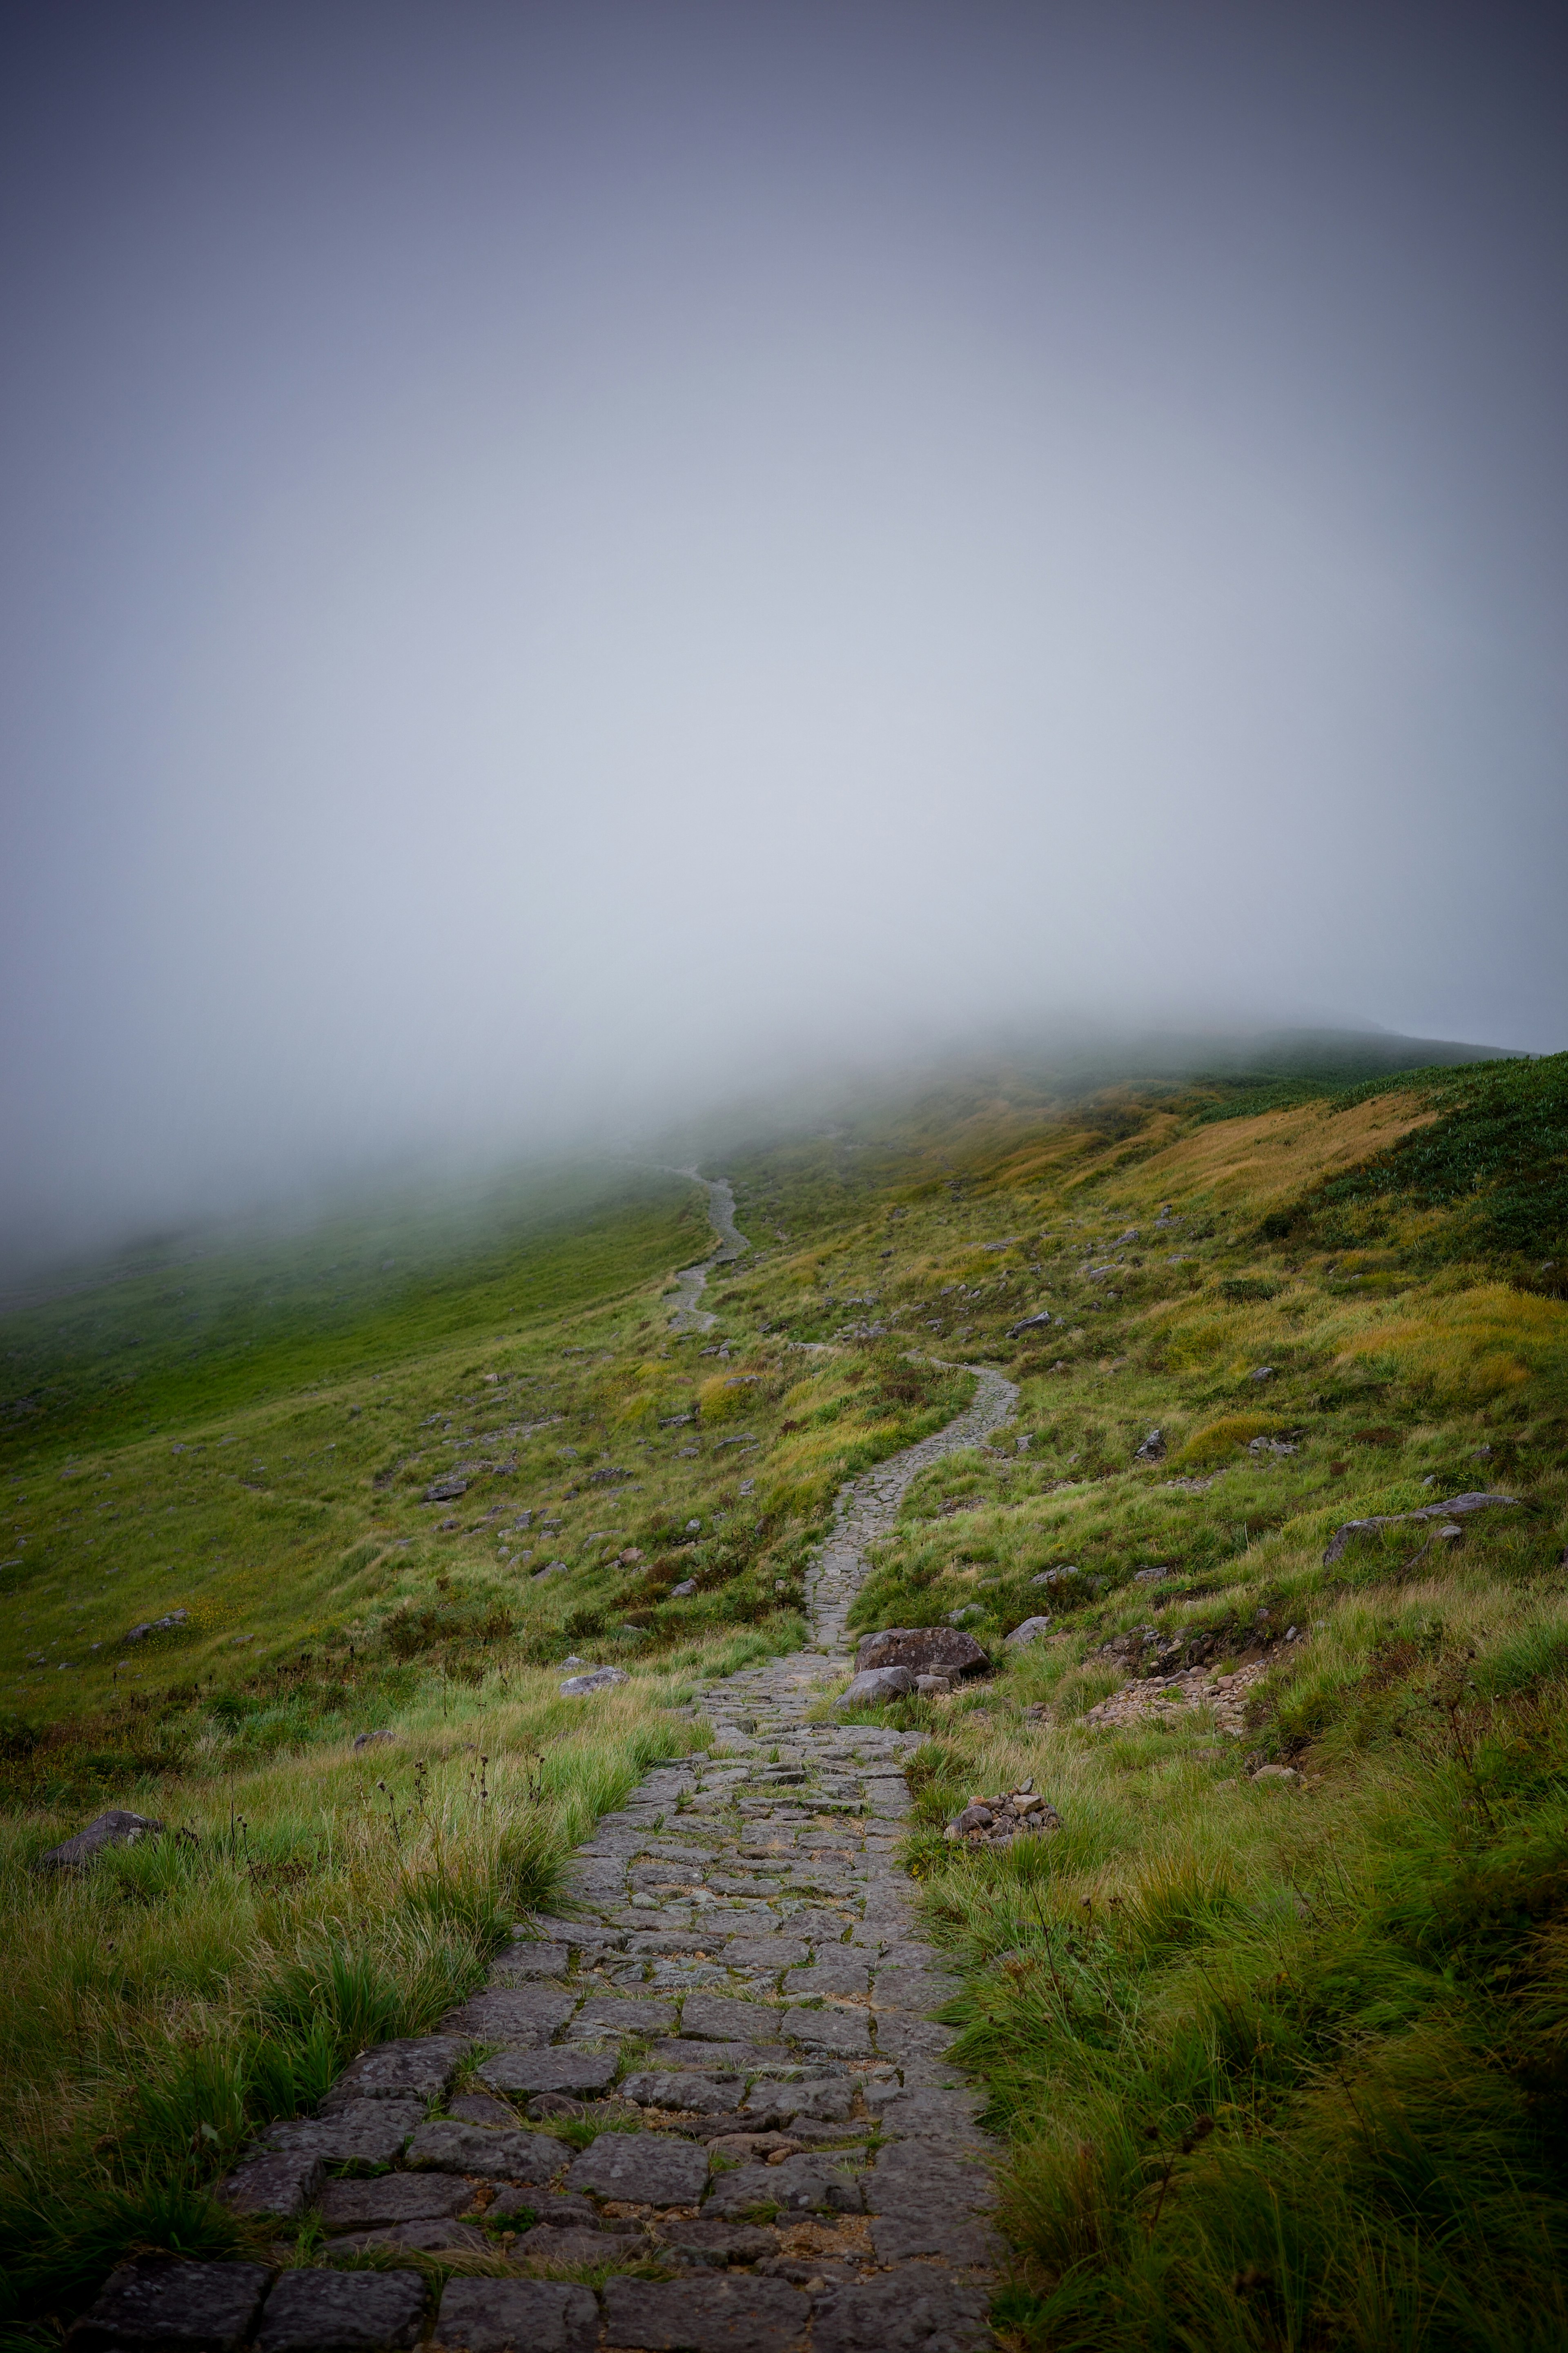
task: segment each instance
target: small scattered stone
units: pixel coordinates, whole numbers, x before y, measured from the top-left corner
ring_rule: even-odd
[[[1019,1648],[1026,1647],[1048,1630],[1052,1621],[1048,1616],[1034,1616],[1024,1620],[1004,1638],[1009,1647]]]
[[[373,1745],[395,1744],[396,1735],[389,1729],[378,1729],[363,1732],[355,1736],[353,1744],[353,1752],[357,1754]]]

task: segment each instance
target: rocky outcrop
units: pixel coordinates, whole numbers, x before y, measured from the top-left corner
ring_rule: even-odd
[[[890,1666],[906,1667],[912,1675],[940,1673],[954,1680],[988,1672],[992,1662],[986,1652],[973,1637],[953,1626],[886,1630],[862,1639],[856,1654],[857,1672]]]
[[[1518,1506],[1521,1499],[1491,1492],[1469,1492],[1406,1513],[1379,1515],[1343,1524],[1335,1533],[1323,1555],[1324,1566],[1331,1565],[1341,1557],[1353,1536],[1391,1525],[1464,1515],[1489,1507]]]
[[[111,1809],[100,1814],[75,1836],[40,1856],[34,1868],[41,1872],[80,1870],[89,1866],[107,1848],[136,1842],[145,1836],[162,1833],[164,1826],[161,1820],[142,1817],[126,1810]]]

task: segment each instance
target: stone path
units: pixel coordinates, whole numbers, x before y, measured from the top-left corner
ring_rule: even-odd
[[[698,1303],[710,1271],[731,1263],[752,1248],[734,1223],[735,1204],[732,1189],[727,1178],[705,1179],[695,1166],[670,1171],[703,1187],[708,1195],[710,1221],[719,1238],[719,1245],[705,1261],[678,1271],[669,1326],[674,1332],[710,1330],[718,1319],[712,1313],[700,1309]]]
[[[1011,1413],[1016,1391],[984,1369],[974,1404],[943,1430],[845,1487],[810,1582],[814,1637],[805,1650],[708,1685],[694,1703],[713,1724],[714,1751],[658,1765],[573,1860],[568,1916],[534,1921],[494,1963],[488,1985],[430,2035],[372,2048],[351,2064],[315,2117],[273,2126],[224,2187],[239,2211],[316,2223],[321,2261],[303,2269],[145,2258],[122,2267],[68,2341],[72,2353],[149,2353],[155,2345],[302,2353],[422,2346],[479,2353],[963,2353],[990,2343],[986,2316],[999,2248],[987,2224],[990,2149],[973,2121],[980,2100],[945,2060],[952,2033],[929,2017],[953,1984],[916,1930],[912,1891],[895,1852],[910,1800],[900,1760],[917,1736],[805,1719],[846,1665],[846,1617],[871,1539],[890,1528],[909,1480],[942,1454],[975,1442]],[[545,2127],[568,2116],[602,2128],[584,2147]],[[396,2263],[412,2250],[450,2261],[446,2281]],[[386,2269],[333,2268],[374,2250]]]

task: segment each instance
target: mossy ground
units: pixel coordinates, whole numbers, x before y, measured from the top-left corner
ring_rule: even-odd
[[[663,1286],[707,1241],[700,1198],[677,1180],[617,1176],[466,1210],[458,1248],[416,1219],[418,1279],[384,1296],[382,1236],[334,1230],[161,1270],[9,1320],[19,1398],[4,1453],[8,1944],[26,1952],[3,2006],[9,2264],[61,2314],[125,2244],[205,2245],[229,2229],[207,2194],[217,2166],[258,2105],[310,2097],[350,2045],[426,2018],[647,1757],[698,1736],[673,1706],[720,1657],[798,1640],[800,1575],[839,1481],[948,1419],[967,1398],[964,1359],[1001,1362],[1021,1385],[1016,1423],[918,1481],[857,1605],[861,1625],[963,1620],[990,1647],[1026,1615],[1054,1623],[985,1684],[903,1713],[930,1732],[910,1854],[939,1934],[965,1968],[964,2044],[1014,2152],[1005,2213],[1020,2261],[999,2317],[1020,2346],[1519,2347],[1561,2344],[1568,1870],[1563,1866],[1568,1395],[1560,1058],[1326,1091],[1125,1084],[1069,1103],[990,1082],[723,1157],[755,1251],[710,1288],[713,1332],[668,1335]],[[1203,1713],[1100,1731],[1080,1719],[1131,1672],[1102,1645],[1143,1627],[1145,1653],[1257,1666],[1243,1742],[1217,1736]],[[131,1853],[68,1887],[35,1879],[30,1858],[103,1802],[190,1823],[197,1843]],[[1005,1854],[954,1854],[939,1828],[957,1799],[1032,1771],[1065,1828]],[[1335,1526],[1481,1486],[1521,1498],[1435,1545],[1412,1523],[1321,1556]],[[565,1654],[626,1665],[633,1680],[586,1717],[554,1693]],[[347,1736],[376,1725],[400,1736],[372,1773]],[[1292,1764],[1300,1783],[1252,1782],[1242,1754]],[[427,1505],[430,1482],[466,1462],[466,1493]],[[180,1609],[184,1624],[126,1647],[131,1625]]]

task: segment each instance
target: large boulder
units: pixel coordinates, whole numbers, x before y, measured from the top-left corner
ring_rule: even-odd
[[[160,1833],[163,1828],[163,1820],[112,1808],[98,1817],[75,1836],[39,1856],[34,1868],[41,1872],[79,1870],[89,1866],[106,1848],[135,1842],[144,1837]]]
[[[857,1649],[857,1673],[890,1666],[907,1667],[912,1675],[941,1673],[954,1679],[987,1672],[992,1663],[987,1653],[972,1636],[951,1625],[923,1628],[887,1630],[866,1637]]]
[[[879,1704],[913,1693],[917,1687],[915,1675],[907,1667],[893,1665],[857,1672],[837,1704],[840,1706],[866,1704]]]

